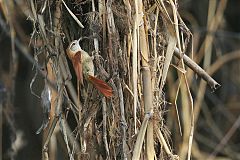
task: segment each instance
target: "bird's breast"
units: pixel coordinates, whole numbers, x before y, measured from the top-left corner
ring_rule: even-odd
[[[83,72],[84,76],[88,76],[89,75],[94,76],[94,65],[92,60],[90,56],[89,58],[83,60],[82,62],[83,68]]]

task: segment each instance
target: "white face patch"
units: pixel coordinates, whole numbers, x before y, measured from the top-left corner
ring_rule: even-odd
[[[82,50],[79,44],[79,41],[78,40],[74,40],[71,45],[70,48],[70,50],[74,52],[81,51]]]

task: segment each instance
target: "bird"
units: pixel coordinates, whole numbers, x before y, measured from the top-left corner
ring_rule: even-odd
[[[113,96],[113,92],[111,87],[104,81],[94,76],[94,66],[93,59],[87,52],[82,49],[79,43],[80,39],[78,40],[74,40],[71,42],[66,50],[67,55],[68,57],[71,61],[73,65],[73,67],[75,71],[78,82],[78,91],[79,89],[79,83],[82,85],[84,85],[83,80],[84,79],[91,83],[91,84],[107,98],[109,98]]]

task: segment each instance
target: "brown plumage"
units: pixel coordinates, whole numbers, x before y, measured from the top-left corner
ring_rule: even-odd
[[[77,78],[81,85],[82,84],[83,86],[83,73],[82,69],[81,56],[81,52],[77,52],[71,60],[72,60],[72,63],[76,74]]]
[[[112,94],[112,89],[107,83],[102,80],[95,77],[94,74],[94,65],[92,59],[89,55],[88,53],[81,49],[80,45],[79,44],[79,40],[74,40],[74,41],[70,43],[69,47],[67,49],[67,54],[70,59],[71,59],[78,81],[83,85],[83,78],[84,78],[93,84],[95,88],[97,88],[104,96],[108,98],[112,97],[113,93]]]
[[[112,97],[113,93],[112,94],[112,89],[107,83],[102,80],[90,75],[89,74],[88,79],[95,87],[96,88],[106,97],[108,98]]]

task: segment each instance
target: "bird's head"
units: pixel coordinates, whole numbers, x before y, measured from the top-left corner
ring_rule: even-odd
[[[80,39],[79,40],[75,40],[70,43],[67,49],[67,55],[68,55],[70,59],[74,57],[77,52],[82,51],[81,47],[79,43]]]

